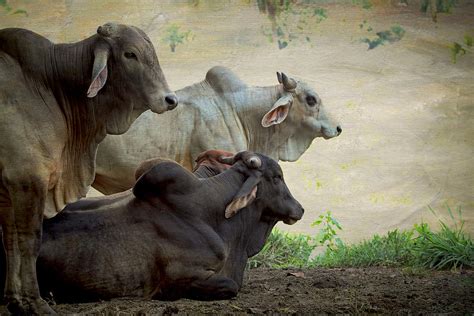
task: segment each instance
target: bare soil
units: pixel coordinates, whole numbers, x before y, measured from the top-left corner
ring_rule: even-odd
[[[171,302],[131,299],[125,298],[102,302],[52,306],[60,314],[107,315],[150,314],[156,315],[187,314],[345,314],[365,314],[369,313],[384,314],[444,314],[465,315],[474,313],[474,270],[455,271],[431,271],[415,272],[402,269],[384,268],[342,268],[340,269],[308,269],[304,270],[294,269],[283,270],[269,269],[256,269],[248,271],[243,287],[237,297],[231,300],[202,302],[185,299]],[[5,311],[3,306],[1,311]]]

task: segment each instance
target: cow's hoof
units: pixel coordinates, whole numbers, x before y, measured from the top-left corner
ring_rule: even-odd
[[[25,311],[24,311],[21,303],[17,298],[7,297],[5,299],[6,304],[7,302],[6,306],[11,315],[20,315],[25,314]]]
[[[8,301],[7,308],[12,315],[58,315],[45,301],[41,299],[23,299],[21,303],[16,299],[9,299]]]

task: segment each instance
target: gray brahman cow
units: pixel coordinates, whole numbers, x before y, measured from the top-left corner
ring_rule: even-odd
[[[225,299],[235,296],[241,287],[247,259],[260,251],[273,227],[280,220],[291,225],[302,217],[304,211],[299,203],[293,198],[284,181],[281,168],[275,161],[262,155],[244,151],[230,158],[218,151],[212,151],[200,157],[202,166],[193,174],[175,162],[167,161],[157,163],[153,160],[144,163],[137,171],[138,180],[132,190],[108,196],[84,199],[68,205],[61,214],[44,222],[43,242],[38,261],[39,288],[46,293],[51,292],[57,301],[68,302],[91,301],[125,296],[164,299],[176,299],[183,297],[206,300],[215,299]]]
[[[42,217],[52,217],[68,203],[75,201],[86,194],[95,174],[95,159],[98,143],[108,134],[119,134],[126,131],[139,114],[148,109],[158,113],[174,108],[178,103],[176,95],[170,92],[159,64],[153,45],[143,31],[135,27],[110,23],[99,27],[96,34],[80,42],[69,44],[54,44],[45,38],[29,30],[14,28],[0,29],[0,219],[3,230],[3,243],[7,256],[7,275],[5,295],[8,308],[12,313],[43,314],[54,312],[40,297],[37,282],[35,262],[40,248]]]
[[[339,135],[342,130],[340,126],[333,124],[329,118],[318,94],[307,84],[278,73],[278,85],[263,87],[249,87],[227,68],[217,66],[209,70],[204,81],[184,88],[176,92],[183,107],[160,116],[147,112],[140,116],[127,133],[120,136],[108,136],[98,148],[96,178],[93,186],[104,194],[116,193],[131,188],[134,183],[134,171],[142,161],[156,157],[162,157],[174,160],[191,170],[194,161],[199,153],[214,148],[235,152],[246,150],[263,153],[277,160],[295,161],[302,155],[316,137],[332,138]],[[163,130],[170,131],[163,134]]]

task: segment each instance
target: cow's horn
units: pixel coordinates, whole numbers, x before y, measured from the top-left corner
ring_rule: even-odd
[[[281,85],[282,82],[282,76],[280,72],[276,72],[278,81]]]
[[[235,163],[235,155],[233,156],[228,157],[224,156],[220,156],[218,159],[218,161],[225,164],[232,165]]]
[[[252,167],[250,168],[256,169],[260,168],[262,164],[261,159],[257,156],[252,156],[248,158],[246,162],[247,166]]]
[[[295,80],[291,78],[288,78],[283,72],[282,75],[282,82],[285,90],[288,91],[292,91],[296,89],[297,84]]]

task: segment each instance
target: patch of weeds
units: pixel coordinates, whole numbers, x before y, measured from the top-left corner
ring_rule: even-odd
[[[366,28],[366,31],[369,32],[373,31],[373,28],[369,25],[368,25],[366,20],[364,20],[360,25],[359,23],[359,28],[362,29]]]
[[[405,30],[399,25],[394,25],[388,30],[377,32],[375,38],[368,38],[368,37],[361,39],[361,41],[368,44],[368,49],[370,50],[375,48],[381,45],[385,45],[387,43],[391,44],[401,40],[405,34]],[[366,30],[371,33],[372,28]]]
[[[275,228],[270,235],[263,249],[255,256],[249,259],[247,264],[247,268],[265,267],[276,268],[283,268],[290,267],[305,268],[313,265],[312,255],[315,249],[320,246],[326,246],[327,249],[332,249],[343,244],[337,235],[337,231],[342,229],[340,223],[333,217],[331,212],[328,211],[318,217],[317,221],[313,222],[312,227],[321,227],[319,232],[316,236],[312,236],[304,234],[295,234],[287,233]]]
[[[322,22],[328,18],[327,10],[319,7],[315,7],[315,3],[311,1],[307,2],[298,2],[290,0],[257,0],[257,5],[261,14],[266,14],[271,23],[271,27],[263,26],[261,28],[263,35],[267,38],[270,43],[276,42],[279,49],[285,49],[291,42],[303,39],[304,42],[311,42],[311,38],[308,34],[307,30]]]
[[[473,44],[473,37],[467,34],[465,34],[464,38],[463,43],[453,42],[453,43],[450,47],[451,57],[452,63],[456,63],[458,58],[458,57],[462,56],[471,51]]]
[[[370,9],[374,6],[373,5],[371,1],[372,0],[352,0],[352,3],[355,5],[360,6],[364,9]]]
[[[11,15],[15,15],[19,14],[23,15],[27,17],[28,15],[27,11],[23,9],[15,9],[10,6],[7,0],[0,0],[0,8],[2,8],[4,12]]]
[[[469,235],[465,234],[464,229],[464,221],[462,218],[461,207],[457,209],[459,225],[457,222],[449,205],[447,209],[450,217],[454,224],[454,228],[450,228],[443,220],[439,219],[441,230],[437,232],[432,231],[426,222],[416,226],[414,230],[419,234],[414,240],[414,249],[417,261],[421,266],[432,269],[453,269],[467,267],[474,267],[474,245]],[[435,216],[436,214],[433,209],[429,206],[429,209]]]
[[[412,259],[411,252],[411,241],[413,232],[402,232],[395,230],[390,232],[385,236],[375,235],[372,239],[353,245],[341,245],[333,249],[328,250],[323,254],[315,258],[315,263],[317,266],[332,267],[357,267],[380,266],[401,266],[410,263]]]
[[[453,228],[449,227],[446,222],[439,220],[440,226],[440,232],[433,231],[426,223],[416,224],[413,229],[406,231],[393,230],[383,236],[375,235],[369,240],[353,245],[342,244],[332,248],[314,259],[314,264],[318,266],[331,267],[357,267],[380,266],[391,266],[410,267],[415,269],[449,269],[470,268],[474,267],[474,247],[471,237],[464,232],[464,222],[461,215],[461,209],[458,207],[458,219],[454,216],[451,208],[447,205],[447,210],[453,223]],[[434,210],[429,206],[430,211],[435,214]]]
[[[263,249],[258,255],[249,259],[248,268],[263,267],[281,268],[292,267],[305,268],[318,266],[331,268],[336,267],[358,267],[381,266],[400,267],[404,268],[404,273],[422,275],[426,270],[439,269],[461,269],[474,267],[474,245],[470,236],[464,232],[464,222],[461,215],[461,208],[457,210],[457,219],[448,205],[447,212],[454,224],[452,228],[445,222],[439,219],[440,231],[434,231],[425,223],[415,225],[413,229],[405,231],[393,230],[384,235],[374,235],[371,239],[352,245],[345,244],[336,234],[343,228],[329,211],[321,215],[312,225],[320,228],[318,233],[314,236],[285,233],[277,229],[272,232]],[[313,251],[320,246],[325,246],[325,251],[316,257],[312,256]],[[434,210],[429,206],[430,211],[435,214]]]
[[[181,27],[177,24],[172,24],[166,28],[165,33],[165,37],[161,40],[164,42],[168,44],[170,48],[171,52],[175,52],[178,45],[185,44],[183,43],[194,39],[194,36],[192,36],[191,30],[183,31],[180,30]]]
[[[451,13],[453,8],[457,5],[458,0],[434,0],[436,1],[428,0],[422,0],[420,10],[425,13],[429,11],[431,12],[432,20],[437,23],[437,14],[440,13]]]
[[[299,267],[299,268],[307,266],[313,251],[317,245],[312,242],[312,238],[308,235],[287,233],[275,228],[270,235],[265,245],[259,254],[249,259],[247,264],[247,268],[267,267],[274,268]]]

